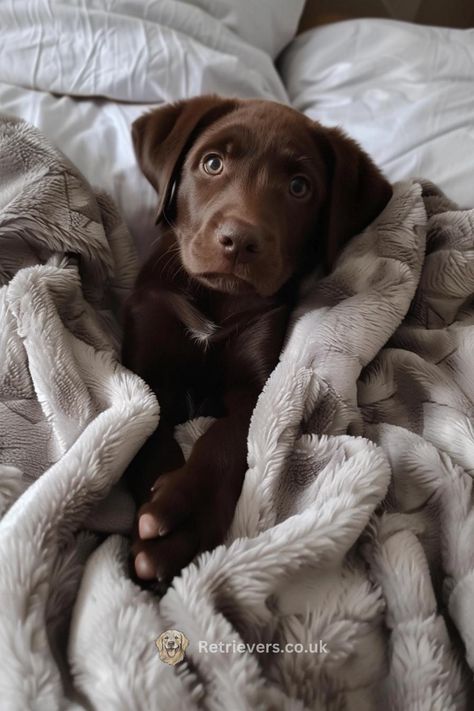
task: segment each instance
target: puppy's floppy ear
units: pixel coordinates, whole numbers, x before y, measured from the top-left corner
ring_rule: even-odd
[[[369,157],[358,144],[338,129],[326,129],[316,123],[315,130],[317,141],[327,168],[327,194],[322,208],[320,225],[325,243],[323,247],[323,259],[326,270],[331,270],[339,253],[348,241],[371,223],[382,211],[392,196],[392,187]]]
[[[160,653],[162,653],[164,648],[164,637],[165,636],[161,635],[160,636],[156,641],[156,645]]]
[[[187,648],[189,644],[189,641],[183,633],[180,633],[181,650],[182,648],[183,652],[186,651]]]
[[[238,100],[220,98],[216,96],[203,96],[166,105],[140,117],[132,124],[132,137],[135,151],[141,170],[158,193],[159,197],[157,223],[162,219],[164,210],[172,200],[175,182],[178,178],[181,166],[187,152],[199,133],[218,119],[236,109],[239,104]]]

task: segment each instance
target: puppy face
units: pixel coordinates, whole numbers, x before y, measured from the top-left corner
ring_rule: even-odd
[[[254,292],[266,297],[276,293],[290,277],[309,270],[319,263],[329,272],[344,244],[364,228],[382,211],[392,194],[390,185],[360,147],[336,129],[327,129],[290,108],[270,101],[229,99],[205,96],[166,106],[141,117],[133,125],[134,146],[142,170],[159,194],[158,221],[167,222],[174,234],[184,269],[194,278],[214,290],[239,293]]]
[[[312,238],[320,208],[325,198],[324,166],[314,143],[310,122],[303,116],[278,105],[261,103],[245,106],[217,121],[201,134],[190,148],[183,165],[177,193],[175,226],[183,264],[187,272],[210,288],[236,292],[255,291],[264,296],[274,294],[304,264],[304,256],[314,248]]]

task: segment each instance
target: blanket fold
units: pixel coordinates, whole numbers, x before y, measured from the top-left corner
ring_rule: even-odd
[[[280,360],[257,404],[249,430],[247,475],[226,544],[196,559],[161,597],[137,588],[128,577],[128,542],[121,534],[100,538],[87,531],[125,532],[133,514],[126,496],[115,486],[130,459],[156,426],[160,407],[144,382],[120,366],[117,307],[132,285],[137,268],[129,235],[108,196],[94,192],[75,168],[30,125],[3,116],[0,120],[0,508],[0,652],[0,697],[4,709],[306,709],[467,709],[474,663],[474,566],[472,484],[474,460],[474,211],[460,211],[432,184],[419,179],[398,184],[384,212],[346,247],[331,276],[305,281]],[[190,640],[183,662],[174,667],[161,662],[154,642],[165,629],[177,629]],[[208,420],[183,425],[176,436],[186,456]]]

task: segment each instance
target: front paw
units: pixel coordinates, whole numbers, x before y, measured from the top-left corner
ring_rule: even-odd
[[[160,476],[153,490],[151,500],[142,506],[138,512],[137,533],[132,546],[136,575],[143,580],[154,580],[169,581],[187,565],[198,552],[211,548],[221,542],[226,531],[218,514],[219,503],[218,487],[213,487],[205,496],[196,484],[197,479],[186,466],[178,470]]]

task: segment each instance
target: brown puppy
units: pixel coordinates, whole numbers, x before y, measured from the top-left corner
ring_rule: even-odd
[[[383,209],[392,195],[391,187],[366,154],[357,145],[336,129],[326,129],[286,106],[267,101],[227,99],[206,96],[169,105],[141,117],[133,124],[133,139],[139,164],[159,195],[160,242],[141,271],[125,312],[124,363],[147,381],[157,395],[161,408],[160,426],[129,467],[127,478],[140,508],[133,548],[137,576],[145,580],[171,578],[198,553],[221,543],[230,524],[246,470],[249,420],[262,387],[277,363],[300,277],[320,262],[328,272],[345,243],[369,224]],[[220,416],[196,443],[186,463],[173,435],[175,425],[201,413]]]

